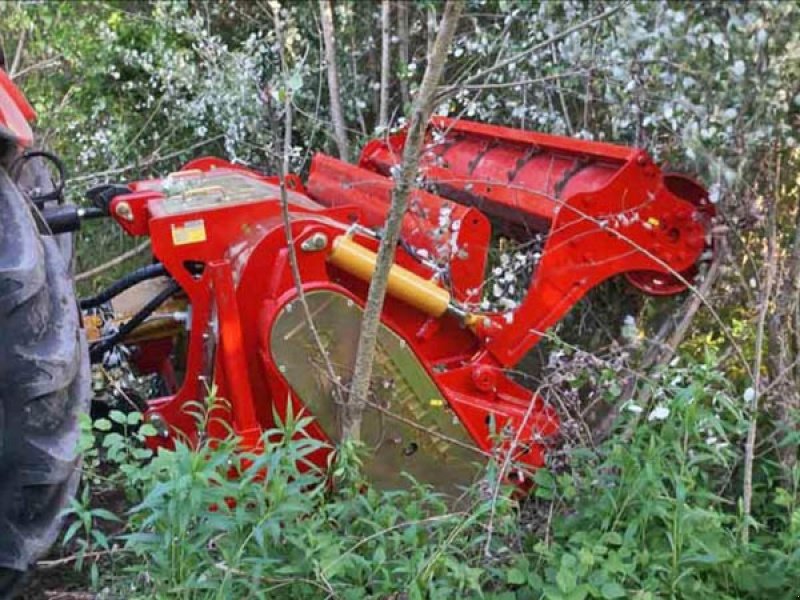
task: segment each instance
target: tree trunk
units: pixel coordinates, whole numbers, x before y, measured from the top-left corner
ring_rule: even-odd
[[[382,0],[381,27],[381,35],[382,43],[380,93],[379,122],[379,127],[386,128],[388,124],[390,72],[391,68],[390,51],[391,5],[389,0]]]
[[[407,111],[410,104],[408,68],[409,60],[409,7],[405,0],[399,0],[396,4],[398,27],[398,39],[399,37],[398,49],[401,78],[400,79],[400,88],[403,112]]]
[[[329,0],[319,0],[325,52],[325,58],[327,65],[327,71],[329,92],[330,108],[336,142],[340,158],[346,162],[349,158],[349,149],[346,128],[341,103],[336,55],[336,40],[332,8]]]
[[[798,427],[797,416],[800,409],[800,392],[798,391],[797,364],[799,348],[795,345],[795,333],[800,325],[796,318],[800,302],[800,206],[795,206],[795,223],[791,251],[785,259],[782,270],[782,280],[778,287],[773,313],[769,320],[768,366],[770,377],[770,395],[772,399],[779,432],[777,452],[783,472],[784,485],[791,491],[793,484],[793,471],[797,462],[798,444],[789,440],[796,434]],[[776,178],[776,188],[780,189],[781,182],[779,172]]]
[[[288,87],[289,71],[285,48],[284,27],[279,11],[274,11],[274,21],[278,44],[282,76],[285,89],[283,104],[284,118],[282,142],[277,143],[280,158],[278,173],[280,196],[281,217],[286,238],[291,274],[306,323],[315,345],[323,360],[327,376],[332,385],[333,400],[337,403],[341,402],[343,393],[336,385],[337,376],[315,323],[305,295],[291,224],[286,178],[290,170],[290,159],[292,147],[293,114],[292,93]],[[271,107],[269,94],[265,94],[265,103],[270,123],[270,127],[278,139],[279,124]]]
[[[395,251],[400,235],[400,226],[407,207],[409,192],[416,178],[427,124],[432,112],[437,88],[443,72],[447,56],[464,4],[459,0],[447,0],[433,49],[430,55],[419,91],[413,103],[400,173],[396,180],[384,233],[380,243],[376,266],[370,286],[362,321],[349,398],[342,408],[341,431],[342,439],[360,439],[360,431],[363,408],[368,398],[371,377],[376,347],[376,340],[388,279],[389,270],[394,262]]]
[[[431,4],[427,9],[426,22],[427,34],[426,38],[427,42],[426,59],[428,61],[433,51],[436,34],[436,10],[435,6]]]
[[[764,273],[762,292],[759,302],[755,344],[752,387],[753,392],[751,401],[750,420],[745,446],[742,506],[743,517],[742,540],[744,544],[749,544],[749,538],[753,488],[753,468],[755,456],[757,428],[761,387],[761,377],[762,353],[769,308],[772,297],[778,258],[777,219],[777,209],[774,201],[769,208],[767,217],[768,227],[768,245],[764,263]]]

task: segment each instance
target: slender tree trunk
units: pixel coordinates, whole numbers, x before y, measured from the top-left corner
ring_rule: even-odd
[[[408,196],[416,177],[427,124],[433,109],[437,88],[443,72],[447,56],[464,4],[459,0],[447,0],[432,52],[429,58],[420,88],[412,106],[408,131],[403,154],[401,171],[396,180],[384,234],[380,243],[375,271],[370,286],[362,321],[349,398],[342,408],[342,439],[360,439],[361,416],[368,396],[376,346],[376,340],[390,269],[394,261],[395,251],[400,235],[400,226],[407,207]]]
[[[379,112],[379,126],[384,129],[388,124],[389,102],[390,71],[391,69],[390,37],[391,21],[391,4],[389,0],[382,0],[381,25],[382,52],[381,57],[380,103]]]
[[[769,209],[769,213],[767,217],[768,225],[768,247],[764,265],[765,274],[762,292],[760,299],[754,352],[755,356],[753,368],[752,397],[750,412],[750,420],[745,447],[742,506],[743,510],[743,517],[742,540],[744,544],[749,544],[749,537],[752,500],[752,487],[753,469],[761,387],[761,377],[762,353],[768,314],[775,278],[778,256],[777,223],[777,210],[774,200]]]
[[[435,5],[428,5],[426,18],[427,34],[426,38],[427,44],[426,58],[428,61],[433,51],[436,34],[436,10]]]
[[[327,375],[331,383],[334,402],[340,403],[344,392],[337,385],[338,378],[318,330],[313,320],[311,311],[305,296],[290,219],[288,194],[286,184],[286,177],[290,169],[290,160],[292,145],[293,113],[292,96],[287,84],[289,77],[289,67],[285,50],[284,25],[280,17],[280,12],[276,10],[273,17],[279,46],[279,54],[284,86],[286,87],[283,104],[284,113],[283,138],[278,137],[279,125],[271,105],[269,94],[265,95],[265,102],[271,129],[277,136],[276,144],[280,156],[278,172],[280,195],[281,216],[285,233],[291,273],[297,294],[309,332],[324,363]]]
[[[10,78],[14,79],[20,69],[22,63],[23,53],[27,35],[27,30],[23,29],[20,34],[17,45],[12,65],[8,73]]]
[[[398,50],[401,76],[400,81],[400,88],[403,112],[407,111],[410,104],[408,71],[409,57],[409,6],[405,0],[400,0],[396,3],[396,7],[398,26],[398,39],[399,37]]]
[[[796,434],[798,427],[797,415],[800,410],[800,393],[796,374],[798,370],[796,363],[799,349],[795,346],[795,333],[800,325],[796,318],[797,312],[800,305],[800,206],[795,206],[795,226],[791,252],[786,257],[783,265],[781,282],[777,289],[774,311],[769,320],[768,366],[770,375],[770,392],[780,433],[777,451],[783,471],[784,486],[791,490],[793,486],[793,471],[797,462],[798,445],[790,439]],[[781,182],[780,170],[776,175],[776,189],[780,190]]]
[[[350,53],[349,62],[348,64],[350,68],[349,76],[351,77],[351,81],[357,84],[360,77],[358,66],[358,59],[355,53]],[[367,129],[366,122],[363,111],[360,104],[356,103],[356,110],[357,118],[362,135],[367,138],[369,134]],[[350,42],[353,48],[357,47],[355,33],[353,33]]]
[[[336,38],[333,20],[333,14],[330,0],[319,0],[325,52],[325,58],[327,65],[327,69],[331,117],[333,124],[336,142],[340,158],[346,162],[349,158],[349,148],[345,122],[342,109],[336,55]]]

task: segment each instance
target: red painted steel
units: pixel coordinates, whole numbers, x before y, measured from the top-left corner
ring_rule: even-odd
[[[412,190],[401,231],[402,239],[416,249],[422,257],[442,264],[448,270],[452,293],[461,302],[478,301],[485,270],[491,235],[491,226],[487,217],[477,210],[421,190]],[[384,226],[391,201],[393,186],[391,179],[323,154],[317,154],[313,157],[306,186],[310,196],[325,206],[358,206],[362,216],[360,224],[377,230]]]
[[[157,414],[175,429],[194,439],[198,433],[189,412],[194,403],[202,400],[208,390],[205,375],[213,371],[219,396],[227,399],[232,409],[217,413],[247,434],[244,446],[254,448],[253,417],[260,432],[273,426],[273,409],[283,416],[289,397],[296,413],[303,409],[272,359],[269,337],[274,319],[285,304],[296,299],[296,289],[290,273],[287,244],[276,195],[175,214],[164,208],[165,195],[159,190],[164,181],[131,183],[132,193],[115,199],[111,210],[120,202],[128,202],[134,221],[115,218],[130,231],[149,231],[154,253],[186,291],[192,307],[186,374],[181,389],[173,396],[152,401],[150,416]],[[555,412],[528,390],[509,380],[481,348],[479,339],[454,316],[434,320],[403,303],[387,297],[383,315],[384,322],[408,342],[480,448],[492,451],[491,424],[519,431],[520,461],[534,467],[543,466],[546,440],[555,433],[559,425]],[[332,239],[347,232],[351,216],[361,219],[361,207],[352,204],[326,208],[297,193],[290,205],[292,230],[305,290],[332,289],[363,305],[368,285],[329,265],[325,252],[305,252],[300,249],[304,241],[318,232]],[[174,230],[202,220],[206,240],[178,245],[174,243]],[[396,262],[424,277],[432,277],[432,270],[399,248]],[[219,285],[218,265],[229,265],[234,288]],[[212,365],[204,364],[209,340],[217,330],[219,339]],[[202,274],[192,274],[185,266],[188,260],[207,264]],[[376,251],[377,240],[356,234],[357,242]],[[490,374],[490,385],[472,375],[477,367]],[[327,440],[323,431],[312,423],[310,434]],[[233,169],[216,162],[214,172],[221,175]],[[224,427],[212,425],[211,435],[224,435]],[[323,465],[327,452],[320,451],[315,458]],[[246,176],[263,181],[268,179],[251,172]]]
[[[33,135],[30,124],[37,117],[35,112],[24,96],[4,70],[0,67],[0,136],[7,137],[13,140],[21,146],[26,147],[31,145],[33,141]]]
[[[546,448],[559,429],[558,415],[540,397],[511,380],[505,373],[591,288],[611,276],[626,273],[640,287],[652,293],[671,292],[686,284],[669,272],[690,274],[704,248],[712,211],[701,187],[674,176],[663,176],[644,151],[440,118],[431,125],[421,170],[432,191],[415,190],[401,231],[405,242],[397,251],[396,263],[421,276],[451,287],[455,302],[473,314],[466,322],[451,313],[434,320],[404,302],[387,296],[382,315],[383,323],[406,341],[480,449],[493,451],[492,424],[511,433],[500,445],[508,448],[516,437],[519,462],[535,467],[544,465]],[[198,434],[188,408],[205,397],[211,378],[228,404],[216,414],[243,435],[245,448],[256,448],[259,434],[274,425],[274,414],[284,415],[289,401],[295,414],[304,409],[272,357],[270,336],[281,309],[298,298],[280,208],[278,180],[210,157],[189,162],[183,171],[165,178],[132,183],[130,194],[115,198],[110,207],[115,219],[132,235],[150,235],[154,254],[185,290],[191,304],[186,376],[176,394],[152,401],[150,412],[192,439]],[[312,239],[332,240],[349,232],[363,246],[376,251],[379,242],[352,223],[375,229],[382,227],[393,191],[390,176],[406,139],[402,133],[366,145],[359,168],[320,154],[314,158],[306,189],[297,177],[288,178],[290,225],[304,291],[331,290],[363,306],[369,285],[330,264],[327,251],[305,243]],[[526,228],[547,233],[541,259],[522,305],[507,313],[476,314],[472,304],[483,279],[491,230],[483,211],[526,232]],[[189,179],[208,190],[214,201],[199,204],[188,198],[176,204],[175,186]],[[250,195],[214,191],[234,175],[243,178]],[[209,435],[225,435],[219,419],[209,425]],[[324,441],[326,433],[313,422],[308,433]],[[319,450],[312,458],[324,466],[329,450]]]
[[[628,273],[632,282],[646,292],[660,294],[681,292],[696,274],[695,267],[704,250],[714,208],[698,190],[666,178],[643,150],[436,117],[429,128],[420,168],[425,181],[442,195],[475,206],[500,219],[547,234],[541,260],[522,305],[510,315],[488,315],[480,321],[478,331],[489,352],[504,366],[513,366],[588,290],[614,275]],[[360,166],[381,173],[389,173],[398,164],[406,138],[403,131],[384,140],[373,140],[362,151]]]

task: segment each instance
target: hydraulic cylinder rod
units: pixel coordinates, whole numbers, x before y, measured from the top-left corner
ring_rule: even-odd
[[[408,304],[433,317],[439,317],[449,310],[459,313],[458,309],[451,303],[451,294],[433,282],[422,277],[405,268],[395,264],[390,269],[387,290],[387,294]],[[330,263],[365,282],[371,281],[376,266],[377,254],[354,241],[345,234],[335,239],[328,259]]]

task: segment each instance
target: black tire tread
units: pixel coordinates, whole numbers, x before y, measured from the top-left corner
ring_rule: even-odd
[[[0,168],[0,599],[10,598],[29,568],[43,555],[58,536],[62,512],[75,492],[80,477],[77,445],[79,432],[78,413],[89,411],[90,379],[87,346],[82,330],[68,265],[56,239],[40,236],[25,199],[4,170]]]

